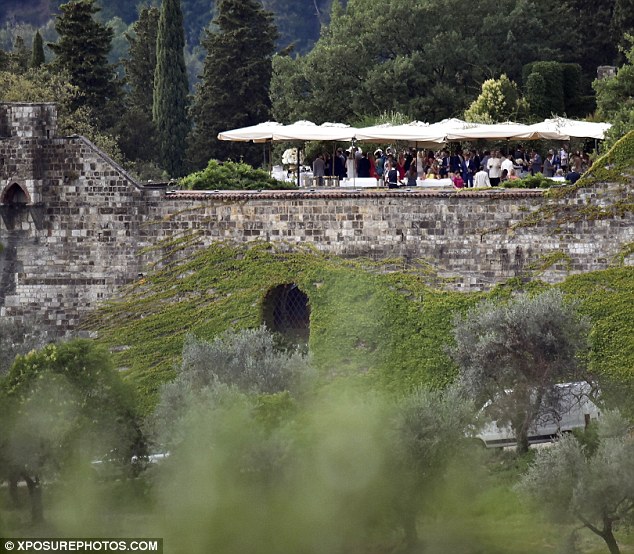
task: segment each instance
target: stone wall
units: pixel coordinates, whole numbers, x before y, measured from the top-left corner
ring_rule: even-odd
[[[460,290],[483,290],[512,277],[528,278],[537,275],[550,282],[562,281],[568,274],[608,268],[634,240],[633,212],[613,207],[632,203],[629,185],[605,184],[579,190],[574,197],[557,200],[545,198],[540,191],[433,192],[429,191],[322,192],[292,191],[260,193],[167,192],[165,187],[141,187],[101,151],[82,137],[50,137],[44,125],[33,125],[37,136],[24,136],[16,132],[0,140],[0,317],[33,318],[59,335],[77,328],[83,316],[102,302],[115,296],[120,287],[146,272],[169,251],[164,242],[196,234],[199,247],[218,240],[235,242],[270,241],[290,247],[302,243],[342,256],[367,256],[377,259],[400,257],[412,265],[422,263],[436,270],[442,285]],[[29,194],[26,203],[14,203],[10,190],[15,184]],[[44,111],[48,122],[53,121],[47,107]],[[23,125],[14,117],[14,129]]]

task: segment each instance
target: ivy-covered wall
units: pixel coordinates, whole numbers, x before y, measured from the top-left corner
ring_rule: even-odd
[[[86,328],[96,332],[100,340],[114,351],[117,363],[139,390],[148,410],[152,407],[159,385],[172,377],[187,332],[210,338],[228,328],[254,327],[262,324],[262,305],[268,291],[279,284],[294,283],[308,296],[310,308],[310,352],[324,377],[344,377],[395,392],[403,392],[419,385],[443,386],[453,378],[456,371],[445,350],[452,341],[453,318],[490,294],[502,301],[518,290],[536,291],[551,286],[537,279],[527,284],[516,278],[495,288],[490,293],[441,291],[429,284],[439,283],[433,271],[405,267],[402,258],[378,262],[367,259],[346,260],[303,247],[291,252],[281,250],[271,243],[239,247],[217,244],[205,249],[199,249],[191,258],[168,265],[126,288],[124,296],[94,314],[86,323]],[[594,321],[591,369],[625,380],[631,379],[634,365],[634,343],[629,334],[634,325],[634,267],[615,267],[609,270],[571,277],[560,285],[570,298],[579,300],[580,309]]]

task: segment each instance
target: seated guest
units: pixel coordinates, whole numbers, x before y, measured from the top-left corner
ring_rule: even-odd
[[[460,189],[464,188],[464,181],[460,173],[450,173],[450,177],[452,181],[453,185],[455,189]]]
[[[515,168],[511,169],[508,176],[508,180],[511,181],[519,180],[520,178],[516,173]]]
[[[580,179],[581,175],[577,170],[573,169],[573,171],[569,172],[566,176],[566,180],[570,182],[572,184],[574,184]]]

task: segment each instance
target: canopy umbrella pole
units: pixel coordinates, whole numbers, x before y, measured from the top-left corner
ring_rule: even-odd
[[[301,188],[300,181],[300,158],[301,146],[297,146],[297,184],[298,188]]]

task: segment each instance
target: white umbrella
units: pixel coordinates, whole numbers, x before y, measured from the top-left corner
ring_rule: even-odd
[[[492,124],[474,124],[474,126],[461,129],[453,129],[448,131],[446,140],[455,141],[477,139],[530,139],[532,134],[529,126],[512,122]]]
[[[562,117],[547,119],[542,122],[531,125],[529,127],[535,138],[539,138],[555,140],[568,140],[572,137],[601,139],[605,139],[605,133],[612,125],[608,123],[597,123],[571,120]]]
[[[272,140],[274,130],[283,126],[279,123],[270,121],[251,126],[230,130],[219,133],[217,139],[225,141],[248,142],[254,142],[258,143],[265,142]]]
[[[373,142],[386,141],[402,141],[410,143],[427,143],[436,145],[444,142],[445,137],[443,131],[431,130],[429,124],[417,121],[406,124],[398,125],[384,124],[358,129],[357,134],[357,139],[361,141],[369,141]]]
[[[280,126],[274,130],[272,139],[275,141],[349,141],[354,139],[357,129],[344,124],[334,123],[325,123],[321,125],[317,125],[309,121],[299,121],[290,125]]]

